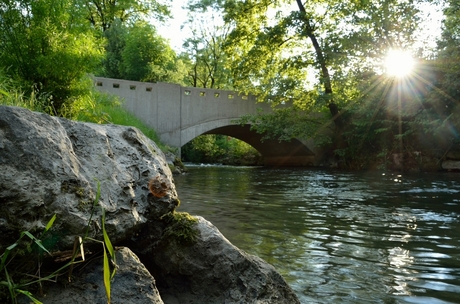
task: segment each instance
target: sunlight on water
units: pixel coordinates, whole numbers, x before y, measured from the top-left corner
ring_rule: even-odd
[[[233,244],[250,253],[260,256],[279,270],[298,295],[302,303],[460,303],[460,188],[459,175],[452,174],[384,175],[376,173],[354,173],[308,170],[220,167],[191,167],[188,174],[176,177],[176,186],[181,202],[180,210],[204,217],[214,223]]]

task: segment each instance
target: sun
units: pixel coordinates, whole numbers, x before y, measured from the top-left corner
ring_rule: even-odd
[[[414,66],[414,60],[410,53],[406,51],[393,49],[389,51],[385,59],[384,66],[387,74],[391,76],[399,78],[407,76],[411,73]]]

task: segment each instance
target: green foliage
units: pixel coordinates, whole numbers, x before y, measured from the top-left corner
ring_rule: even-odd
[[[185,212],[177,212],[173,211],[166,214],[161,217],[161,218],[167,225],[164,231],[163,238],[173,240],[179,243],[191,243],[195,242],[198,236],[198,231],[195,227],[198,221],[198,219]]]
[[[222,163],[228,164],[243,165],[261,165],[262,157],[260,153],[250,145],[246,143],[235,138],[224,137],[226,148],[228,152],[225,158],[223,159]]]
[[[52,226],[56,218],[54,214],[45,227],[39,238],[36,237],[28,231],[21,232],[17,241],[6,248],[4,252],[0,256],[0,297],[4,298],[5,296],[2,289],[5,288],[8,290],[9,298],[12,303],[16,303],[19,294],[23,294],[35,303],[42,303],[34,298],[32,294],[24,289],[30,285],[35,284],[39,284],[43,281],[48,280],[51,276],[43,278],[26,278],[20,277],[21,275],[15,272],[16,269],[21,267],[18,265],[18,259],[21,259],[21,256],[27,256],[34,252],[42,252],[51,253],[42,245],[42,240],[46,233]],[[13,272],[9,271],[10,267],[13,268]],[[20,281],[16,283],[18,276]]]
[[[418,10],[412,1],[357,1],[347,2],[332,0],[311,1],[304,3],[297,1],[297,6],[288,6],[288,1],[209,1],[192,1],[191,7],[205,10],[208,5],[222,9],[224,19],[232,28],[225,45],[225,55],[232,59],[229,63],[232,74],[233,85],[239,90],[257,95],[259,100],[275,104],[292,104],[296,107],[291,110],[279,110],[263,119],[261,114],[243,118],[244,121],[253,123],[253,128],[269,137],[281,139],[288,139],[295,137],[315,136],[323,142],[328,142],[327,137],[322,136],[322,129],[329,127],[331,122],[335,123],[338,132],[342,131],[345,121],[348,104],[354,102],[361,96],[356,87],[360,81],[355,77],[356,73],[366,71],[377,62],[371,58],[383,57],[390,47],[407,47],[413,40],[413,34],[416,29],[417,14]],[[326,113],[325,109],[329,111],[329,120],[322,126],[308,113]]]
[[[331,126],[328,126],[328,117],[323,113],[314,113],[308,114],[304,111],[294,106],[289,107],[275,108],[272,114],[264,114],[260,112],[255,115],[247,115],[242,117],[238,120],[241,125],[251,124],[251,129],[263,135],[263,140],[274,138],[280,141],[287,141],[293,138],[315,138],[318,144],[323,144],[330,143],[330,136],[327,131]]]
[[[160,37],[152,26],[144,22],[136,22],[133,26],[129,27],[125,39],[125,46],[121,54],[123,60],[121,66],[121,74],[124,79],[155,82],[160,81],[169,81],[168,70],[174,65],[175,55],[174,51],[168,45],[164,38]]]
[[[115,266],[113,269],[111,274],[110,270],[109,261],[109,255],[112,260],[113,264],[117,265],[116,264],[115,257],[115,252],[107,233],[105,226],[105,211],[102,207],[102,228],[104,241],[103,242],[103,272],[104,284],[106,291],[107,298],[109,304],[111,301],[111,279],[114,277],[116,270]]]
[[[186,85],[194,87],[225,89],[233,89],[231,76],[231,72],[228,66],[230,62],[225,52],[225,46],[228,40],[228,34],[230,27],[227,25],[217,25],[215,22],[214,14],[219,15],[215,10],[209,19],[209,12],[206,19],[195,10],[189,15],[188,22],[192,28],[192,35],[186,39],[183,45],[184,51],[181,55],[188,64],[188,68],[186,80]]]
[[[107,39],[106,52],[106,56],[103,62],[103,69],[102,74],[107,77],[125,79],[139,81],[147,81],[154,82],[161,81],[165,82],[182,83],[184,77],[182,61],[176,59],[175,53],[168,44],[166,40],[157,34],[155,28],[151,25],[142,21],[138,21],[128,26],[119,20],[115,20],[110,28],[103,33]]]
[[[103,58],[102,71],[98,74],[111,78],[122,79],[122,72],[121,65],[123,61],[122,54],[124,48],[126,44],[125,39],[127,32],[127,28],[121,21],[117,19],[112,23],[111,27],[104,32],[104,36],[106,39],[106,44],[105,49],[106,53],[104,59]]]
[[[149,127],[138,118],[123,108],[122,103],[118,98],[118,97],[94,91],[95,99],[89,99],[87,103],[82,106],[76,113],[75,120],[99,123],[108,123],[127,126],[132,126],[137,128],[145,135],[157,144],[162,151],[174,151],[174,149],[163,144],[155,130]]]
[[[0,104],[7,106],[15,106],[20,107],[27,108],[33,111],[44,112],[44,113],[53,114],[55,110],[50,105],[49,95],[47,94],[41,93],[36,90],[32,88],[28,94],[21,88],[21,84],[7,76],[5,72],[0,68]]]
[[[99,204],[100,192],[100,183],[98,182],[97,187],[97,191],[93,206],[84,237],[77,237],[75,243],[71,260],[66,263],[58,269],[45,276],[32,274],[34,270],[26,268],[32,266],[29,261],[34,261],[31,255],[38,255],[38,270],[36,273],[41,274],[42,259],[43,253],[51,254],[47,248],[43,245],[43,240],[52,227],[57,217],[56,214],[49,220],[39,237],[34,236],[30,231],[22,231],[17,241],[6,248],[4,252],[0,254],[0,299],[5,300],[9,299],[13,303],[17,303],[17,297],[21,294],[26,295],[33,303],[40,304],[42,303],[35,298],[31,292],[26,290],[33,285],[39,285],[41,290],[42,283],[46,281],[54,281],[56,277],[63,275],[65,271],[68,271],[69,279],[74,265],[84,261],[84,253],[83,245],[88,241],[95,241],[101,243],[103,248],[103,276],[108,302],[109,304],[111,300],[110,293],[110,281],[115,274],[116,266],[111,270],[109,259],[110,258],[112,265],[116,265],[114,249],[105,229],[105,212],[102,207],[102,216],[101,220],[104,240],[102,241],[95,240],[88,237],[90,227],[95,208]],[[82,261],[76,261],[78,249],[82,252]],[[4,289],[7,289],[7,295]]]
[[[218,157],[223,155],[226,152],[216,144],[217,135],[203,135],[198,137],[197,137],[183,147],[182,150],[183,157],[185,161],[197,161],[197,157],[199,162],[203,161],[205,159],[215,161]]]
[[[52,108],[55,114],[60,114],[61,107],[66,103],[68,97],[78,95],[78,82],[85,74],[93,69],[99,64],[102,54],[101,41],[96,38],[91,28],[85,26],[82,12],[73,0],[49,0],[37,1],[23,0],[21,1],[5,1],[0,8],[0,67],[12,78],[20,81],[23,90],[28,96],[32,90],[48,97],[45,106]]]
[[[120,105],[120,100],[116,97],[99,91],[94,88],[94,81],[91,77],[87,76],[80,80],[80,94],[72,99],[69,107],[65,107],[61,112],[62,116],[73,120],[97,123],[101,124],[104,123],[111,123],[110,112],[107,111]]]
[[[419,165],[416,155],[422,154],[430,157],[441,158],[451,146],[453,141],[458,137],[458,124],[460,112],[451,101],[447,94],[434,87],[436,82],[433,71],[433,62],[426,62],[420,61],[414,75],[403,79],[397,79],[366,73],[356,75],[356,79],[361,79],[356,86],[361,92],[354,102],[349,103],[346,114],[348,123],[343,130],[347,142],[335,146],[335,152],[344,167],[354,169],[376,168],[383,169],[394,169],[389,166],[394,155],[401,155],[405,160],[403,170],[417,170]],[[427,83],[433,84],[427,87]]]
[[[236,164],[250,165],[259,164],[261,159],[260,153],[248,144],[235,138],[229,136],[223,135],[208,134],[197,137],[182,147],[181,150],[182,157],[184,161],[200,163],[211,163]]]
[[[87,18],[95,28],[105,31],[109,29],[117,19],[124,23],[141,19],[148,16],[153,17],[161,21],[170,16],[170,14],[168,6],[156,0],[147,0],[143,1],[131,0],[113,0],[109,1],[101,0],[93,0],[89,1],[85,1],[84,6],[87,10]]]

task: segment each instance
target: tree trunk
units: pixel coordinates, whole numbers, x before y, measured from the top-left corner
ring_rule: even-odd
[[[305,25],[306,34],[311,41],[314,47],[316,54],[317,60],[320,66],[321,70],[321,77],[320,81],[324,87],[329,109],[336,127],[339,128],[343,127],[342,121],[338,107],[335,103],[333,99],[333,93],[330,75],[323,52],[319,44],[313,29],[307,16],[305,8],[301,0],[296,0],[298,6],[303,18],[302,19]]]

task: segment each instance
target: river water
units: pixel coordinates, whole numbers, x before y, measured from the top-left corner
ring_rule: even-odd
[[[189,173],[174,178],[181,205],[178,210],[202,216],[213,223],[236,246],[251,254],[257,255],[276,267],[297,294],[302,303],[460,303],[460,173],[385,174],[376,172],[347,172],[304,169],[279,169],[256,167],[189,166]]]

